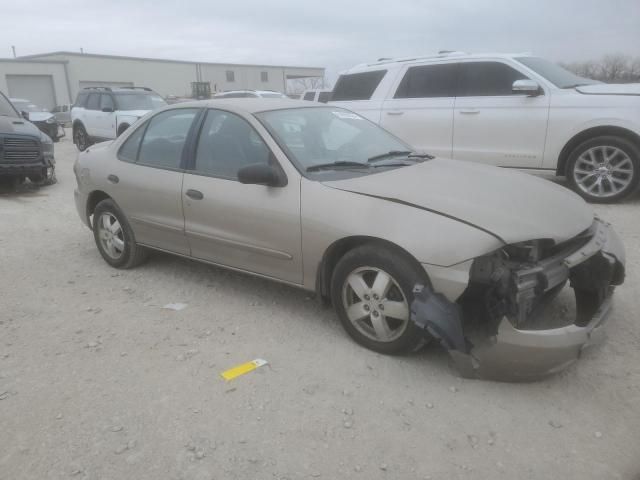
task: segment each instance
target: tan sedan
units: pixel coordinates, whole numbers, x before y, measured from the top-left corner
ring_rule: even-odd
[[[413,351],[435,336],[449,351],[465,375],[510,378],[529,378],[551,373],[576,360],[584,347],[592,343],[608,315],[612,288],[624,279],[624,249],[611,227],[596,218],[581,198],[561,187],[530,176],[478,164],[437,159],[413,149],[365,118],[344,109],[280,99],[236,99],[176,104],[146,116],[116,140],[95,145],[79,155],[74,169],[77,177],[76,203],[81,218],[93,231],[98,250],[106,262],[117,268],[131,268],[145,259],[151,248],[284,282],[311,291],[332,302],[347,332],[359,343],[371,349],[390,354]],[[575,316],[550,327],[544,311],[570,283],[575,291]]]

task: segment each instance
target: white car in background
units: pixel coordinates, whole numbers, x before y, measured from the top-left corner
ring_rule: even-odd
[[[158,94],[149,88],[145,87],[88,87],[80,91],[71,111],[71,119],[73,131],[73,141],[79,150],[83,151],[91,145],[98,142],[115,139],[131,125],[143,116],[152,111],[167,105],[166,101]]]
[[[227,99],[232,98],[274,98],[285,99],[289,97],[281,93],[276,91],[266,90],[232,90],[217,93],[212,96],[213,99],[218,99],[223,98]]]
[[[635,191],[640,179],[640,84],[615,85],[601,83],[574,75],[552,62],[525,54],[466,54],[458,52],[443,52],[435,56],[386,60],[354,67],[340,75],[333,92],[331,104],[350,109],[378,123],[416,148],[440,157],[459,159],[513,168],[554,171],[558,175],[565,175],[573,189],[586,199],[595,202],[614,202]]]

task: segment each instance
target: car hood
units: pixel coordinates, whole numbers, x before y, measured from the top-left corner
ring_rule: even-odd
[[[350,179],[322,182],[326,186],[358,194],[371,196],[401,203],[449,217],[488,232],[507,244],[536,239],[551,239],[558,243],[568,240],[590,227],[594,217],[593,212],[581,198],[572,192],[547,180],[519,172],[475,163],[451,160],[433,159],[415,165]]]
[[[31,123],[18,117],[12,117],[0,116],[0,134],[15,134],[30,135],[40,140],[40,130]]]
[[[577,91],[583,94],[600,95],[640,95],[640,83],[620,84],[606,84],[595,84],[576,87]]]
[[[54,115],[49,112],[28,112],[29,117],[29,121],[36,122],[42,122],[54,116]]]

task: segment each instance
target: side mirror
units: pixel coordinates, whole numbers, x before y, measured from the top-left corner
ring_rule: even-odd
[[[29,113],[26,111],[21,111],[21,115],[25,120],[29,120]]]
[[[110,113],[114,112],[114,109],[111,107],[104,107],[103,109],[102,107],[102,112],[106,113]]]
[[[256,163],[245,166],[238,171],[238,182],[245,184],[256,184],[274,187],[281,187],[286,185],[286,179],[283,179],[281,173],[273,166],[262,163]]]
[[[542,95],[542,90],[539,84],[533,80],[527,79],[520,79],[522,80],[517,80],[513,83],[512,88],[513,93],[525,94],[532,97]]]

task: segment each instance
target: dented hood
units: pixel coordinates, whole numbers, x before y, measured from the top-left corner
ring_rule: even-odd
[[[324,182],[327,186],[334,188],[402,203],[410,207],[425,209],[467,223],[492,234],[508,244],[535,239],[551,239],[558,243],[568,240],[590,227],[593,221],[593,212],[581,198],[569,190],[550,181],[520,172],[475,163],[443,159],[434,159],[415,165],[350,179]]]

